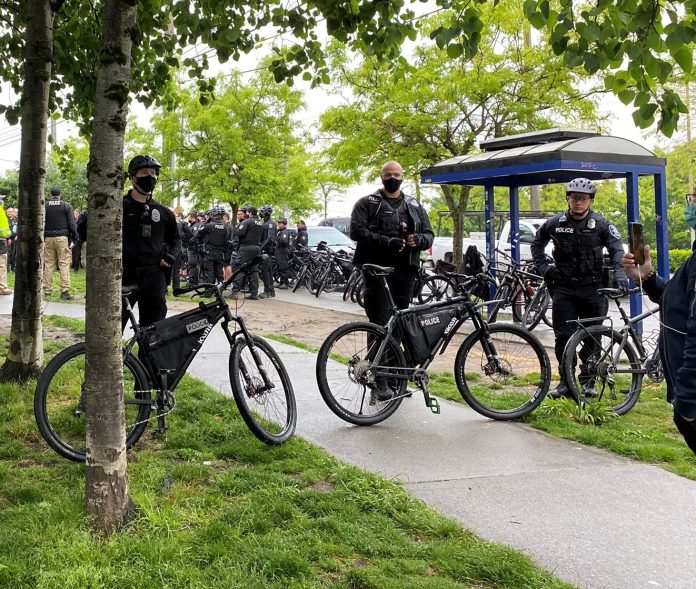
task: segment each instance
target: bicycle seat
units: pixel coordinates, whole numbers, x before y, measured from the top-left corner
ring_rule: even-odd
[[[123,296],[127,296],[134,292],[138,290],[138,285],[136,284],[133,284],[129,285],[122,285],[121,291],[122,295]]]
[[[395,271],[393,267],[386,267],[380,266],[373,264],[363,264],[362,269],[367,273],[373,276],[387,276]]]

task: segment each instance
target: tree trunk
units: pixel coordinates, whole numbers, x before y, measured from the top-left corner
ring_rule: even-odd
[[[131,72],[131,49],[136,19],[136,3],[125,0],[107,0],[104,11],[100,60],[98,70],[89,164],[88,238],[86,318],[87,367],[86,371],[87,427],[86,511],[94,517],[97,530],[107,536],[129,518],[130,506],[125,439],[121,337],[122,210],[124,143]]]
[[[455,191],[457,190],[454,186],[442,185],[442,190],[453,220],[453,256],[452,263],[459,267],[463,258],[463,243],[464,215],[468,206],[468,199],[471,187],[467,186],[459,186],[459,191],[458,198],[455,198]]]
[[[20,168],[19,172],[18,227],[17,257],[11,330],[7,359],[0,370],[0,381],[24,381],[39,374],[43,364],[43,350],[41,312],[41,303],[44,255],[44,244],[43,233],[45,212],[44,197],[49,89],[52,69],[53,21],[54,14],[49,0],[27,2],[27,24],[25,58],[26,62],[24,86],[22,91]]]

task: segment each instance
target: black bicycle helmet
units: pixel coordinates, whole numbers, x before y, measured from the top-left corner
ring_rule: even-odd
[[[129,176],[135,175],[138,170],[145,168],[153,168],[156,170],[156,174],[158,175],[162,166],[155,158],[149,155],[144,154],[138,155],[131,159],[128,165],[128,172]]]
[[[273,208],[269,205],[263,205],[258,211],[259,215],[263,216],[264,217],[271,217]]]
[[[277,220],[277,223],[282,223],[287,225],[288,221],[287,218],[283,217]]]

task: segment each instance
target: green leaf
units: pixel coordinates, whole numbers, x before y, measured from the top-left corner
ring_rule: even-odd
[[[640,108],[633,112],[633,118],[636,125],[640,128],[648,128],[654,121],[654,114],[659,106],[653,103],[649,103],[641,106]]]
[[[617,96],[621,102],[625,105],[630,104],[633,100],[635,96],[635,91],[631,89],[625,89],[617,93]]]
[[[541,12],[535,12],[528,17],[529,23],[537,29],[542,29],[546,25],[547,19]]]
[[[672,55],[675,60],[679,65],[685,73],[690,73],[692,69],[693,65],[693,48],[690,46],[682,46],[675,52]]]
[[[461,56],[463,49],[460,43],[452,43],[447,46],[447,53],[450,58],[455,59]]]

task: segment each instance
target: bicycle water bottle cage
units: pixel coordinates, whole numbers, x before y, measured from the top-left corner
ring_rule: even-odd
[[[394,267],[385,267],[373,264],[363,264],[362,269],[367,273],[373,276],[386,276],[394,272]]]

